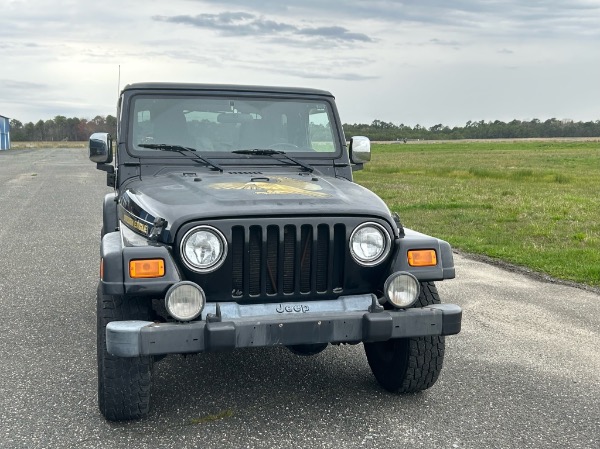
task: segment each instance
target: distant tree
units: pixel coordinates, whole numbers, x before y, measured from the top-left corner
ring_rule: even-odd
[[[65,134],[67,139],[73,141],[80,140],[78,139],[77,130],[78,126],[81,120],[78,118],[74,117],[72,118],[67,118],[66,123],[66,130]]]
[[[58,138],[55,140],[68,140],[67,129],[67,120],[65,116],[58,115],[54,117],[55,136]]]
[[[23,127],[23,123],[16,119],[10,119],[9,123],[11,128],[11,130],[16,131],[21,130]]]
[[[34,140],[38,141],[42,141],[45,140],[45,123],[43,120],[39,120],[34,126]]]
[[[24,125],[23,129],[24,135],[24,140],[28,140],[30,141],[34,140],[34,136],[35,128],[33,122],[29,122]]]
[[[513,120],[507,123],[499,120],[485,122],[484,120],[474,121],[468,120],[464,126],[451,128],[442,124],[436,124],[428,129],[418,124],[411,128],[402,123],[398,126],[381,120],[375,120],[370,124],[362,124],[344,125],[344,132],[349,137],[355,135],[364,135],[374,140],[385,140],[392,141],[406,139],[465,139],[500,138],[559,137],[600,137],[600,120],[585,122],[562,121],[554,118],[541,122],[538,118],[527,121]]]
[[[54,120],[50,119],[49,119],[45,121],[44,125],[46,137],[46,139],[50,141],[59,140],[61,140],[57,138]]]
[[[552,118],[542,122],[535,118],[529,121],[513,120],[507,123],[499,120],[485,122],[484,120],[466,122],[464,126],[449,127],[439,123],[428,128],[418,124],[413,127],[403,124],[398,125],[377,119],[368,124],[343,124],[344,132],[347,138],[358,135],[364,135],[376,141],[387,141],[423,139],[454,139],[556,137],[600,137],[600,120],[581,122]],[[91,119],[73,117],[69,118],[58,114],[54,119],[40,120],[24,124],[17,119],[10,119],[12,141],[37,140],[47,140],[51,141],[70,140],[80,141],[88,139],[90,135],[96,132],[107,132],[116,137],[117,118],[109,114],[105,117],[98,115]],[[315,126],[312,131],[318,135],[322,130]]]
[[[117,127],[117,122],[116,117],[115,117],[111,115],[107,115],[105,120],[107,132],[108,132],[114,137],[116,137]]]
[[[15,141],[22,140],[23,140],[23,123],[16,119],[10,119],[9,124],[10,125],[11,139]]]

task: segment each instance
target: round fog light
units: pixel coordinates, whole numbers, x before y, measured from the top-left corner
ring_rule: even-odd
[[[411,306],[418,299],[420,291],[420,286],[419,282],[411,273],[399,272],[398,273],[394,273],[387,279],[384,288],[385,294],[389,303],[398,308],[406,308]]]
[[[191,282],[185,281],[174,285],[168,290],[165,299],[165,305],[168,312],[172,317],[180,321],[189,321],[194,319],[199,316],[203,309],[206,301],[206,297],[202,288]]]

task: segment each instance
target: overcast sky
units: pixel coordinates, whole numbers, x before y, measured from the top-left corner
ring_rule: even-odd
[[[0,114],[28,122],[60,115],[92,118],[96,115],[115,114],[119,64],[121,68],[121,85],[142,81],[176,81],[211,83],[262,84],[313,87],[331,91],[336,97],[343,123],[369,123],[375,119],[401,124],[431,126],[437,124],[462,125],[469,120],[494,120],[566,118],[583,121],[600,119],[600,0],[457,0],[375,0],[258,0],[86,1],[0,0]]]

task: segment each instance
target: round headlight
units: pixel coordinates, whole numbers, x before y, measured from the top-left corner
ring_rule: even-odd
[[[181,321],[189,321],[194,319],[200,315],[204,307],[206,298],[203,290],[197,285],[188,281],[184,281],[172,286],[167,292],[165,299],[165,306],[169,314],[174,318]]]
[[[181,252],[183,260],[187,267],[194,271],[206,273],[216,270],[224,262],[227,251],[227,244],[225,238],[221,232],[213,227],[205,226],[199,226],[188,231],[182,240],[181,247]]]
[[[381,225],[372,222],[359,225],[353,232],[350,238],[350,250],[353,257],[358,263],[364,266],[371,266],[376,265],[384,260],[388,253],[390,248],[390,240],[389,235]]]
[[[409,273],[403,272],[396,272],[389,276],[385,283],[384,289],[386,297],[389,303],[398,308],[406,308],[410,306],[418,299],[420,292],[420,285],[418,280],[414,276]]]

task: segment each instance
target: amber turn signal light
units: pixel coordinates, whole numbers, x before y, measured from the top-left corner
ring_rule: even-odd
[[[410,266],[419,267],[433,266],[437,265],[437,258],[435,250],[408,250],[408,262]]]
[[[129,273],[131,278],[152,278],[161,277],[165,275],[164,260],[162,259],[144,259],[140,260],[131,260],[129,264]]]

